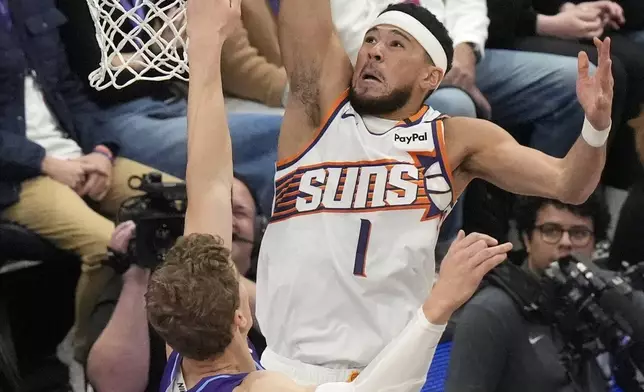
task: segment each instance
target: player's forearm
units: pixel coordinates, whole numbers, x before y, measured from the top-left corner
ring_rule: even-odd
[[[283,62],[289,77],[298,70],[299,63],[309,67],[315,65],[323,59],[332,39],[334,32],[333,22],[329,0],[281,0],[278,25],[278,34]],[[290,79],[291,85],[295,82]]]
[[[596,188],[599,182],[604,166],[606,158],[606,143],[604,142],[602,146],[597,146],[597,140],[592,137],[598,137],[607,136],[608,130],[598,131],[590,128],[589,122],[585,119],[584,126],[585,128],[582,133],[566,156],[561,161],[562,168],[560,176],[555,183],[558,197],[561,201],[572,204],[580,204],[584,202]],[[590,142],[596,146],[590,144],[586,138],[590,138]]]
[[[419,309],[415,316],[401,333],[389,344],[385,348],[354,381],[354,392],[389,391],[405,392],[418,391],[425,382],[427,371],[446,325],[436,325],[429,323],[424,309]]]
[[[213,187],[219,187],[230,190],[232,183],[232,150],[225,109],[222,89],[221,70],[221,44],[201,45],[195,42],[190,43],[190,80],[188,114],[188,158],[186,174],[186,184],[189,196],[200,197],[203,193],[212,191]]]

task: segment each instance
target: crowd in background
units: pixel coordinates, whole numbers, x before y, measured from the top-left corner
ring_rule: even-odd
[[[0,0],[0,222],[13,222],[80,257],[83,266],[76,297],[75,358],[85,367],[87,379],[97,390],[110,390],[115,381],[122,391],[157,390],[165,356],[162,342],[148,326],[141,300],[150,273],[136,266],[120,275],[103,265],[108,246],[115,247],[113,218],[121,203],[136,193],[127,186],[129,176],[156,170],[166,173],[164,181],[179,181],[186,176],[187,82],[137,82],[125,88],[97,91],[89,86],[88,76],[102,59],[86,0]],[[486,118],[505,127],[518,141],[556,157],[564,157],[579,135],[585,115],[576,98],[577,53],[585,50],[594,64],[598,57],[591,38],[611,36],[614,80],[613,130],[602,184],[584,210],[545,201],[537,207],[515,202],[515,198],[481,181],[474,181],[442,227],[437,254],[443,255],[459,229],[483,232],[502,240],[511,237],[524,247],[516,262],[535,269],[534,260],[555,261],[538,253],[540,239],[569,252],[581,248],[591,254],[596,242],[611,245],[608,267],[618,268],[622,261],[644,262],[644,246],[637,233],[644,211],[644,3],[637,0],[567,2],[557,0],[418,0],[445,24],[454,42],[453,68],[426,103],[446,115]],[[243,0],[242,7],[243,26],[225,44],[222,59],[222,79],[227,101],[236,182],[233,188],[234,243],[231,255],[251,289],[263,221],[270,218],[278,136],[288,84],[281,58],[277,29],[278,0]],[[391,0],[330,0],[336,28],[347,51],[354,61],[372,14],[385,8]],[[486,297],[495,304],[504,303],[492,289],[473,299],[463,325],[476,327],[497,322],[484,317],[490,314]],[[546,231],[542,207],[570,213],[567,223]],[[469,391],[459,372],[471,374],[462,360],[449,381],[453,391]],[[561,370],[544,367],[539,374],[557,384]],[[610,237],[608,204],[622,206],[612,209],[614,234]],[[496,385],[512,386],[514,381],[499,376]],[[514,331],[510,315],[500,330]],[[517,221],[519,237],[512,237],[511,222]],[[534,216],[525,223],[525,210],[530,208]],[[256,330],[253,337],[261,348],[261,334]],[[492,340],[479,337],[476,341],[489,344]],[[574,238],[569,225],[579,227]],[[519,362],[519,368],[533,365]]]

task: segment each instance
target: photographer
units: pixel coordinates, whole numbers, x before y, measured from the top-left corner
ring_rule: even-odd
[[[560,392],[568,391],[601,392],[607,391],[605,376],[594,357],[575,364],[575,369],[568,369],[560,362],[560,353],[565,344],[557,330],[551,325],[541,324],[526,318],[520,307],[507,292],[493,285],[486,285],[465,305],[453,320],[456,325],[446,387],[446,392],[517,392],[543,391]],[[524,198],[519,203],[517,211],[517,225],[527,252],[522,268],[537,276],[555,261],[574,254],[586,259],[591,259],[596,243],[605,239],[610,217],[605,203],[596,192],[585,203],[578,206],[563,204],[557,201],[538,198]]]
[[[109,246],[115,256],[111,259],[113,267],[120,273],[109,282],[98,303],[91,314],[87,344],[77,356],[77,360],[85,365],[88,381],[98,391],[141,392],[146,391],[157,392],[166,360],[165,343],[148,324],[144,299],[151,271],[127,251],[135,233],[135,224],[130,221],[119,224],[114,232]],[[251,266],[251,258],[261,227],[257,227],[255,197],[241,180],[236,178],[233,183],[232,211],[233,215],[233,237],[232,256],[240,272],[248,274]],[[244,278],[245,287],[250,294],[251,305],[254,311],[254,282]]]

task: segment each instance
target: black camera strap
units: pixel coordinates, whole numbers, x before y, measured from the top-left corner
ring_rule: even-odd
[[[510,262],[507,261],[502,263],[489,272],[484,279],[485,282],[501,289],[513,299],[526,319],[533,321],[539,319],[539,308],[538,304],[541,293],[541,287],[538,280],[528,272],[523,270],[522,268]]]

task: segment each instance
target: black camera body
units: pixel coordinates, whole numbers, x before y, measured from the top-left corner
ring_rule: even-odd
[[[587,360],[593,360],[603,353],[611,353],[612,360],[610,368],[624,391],[643,391],[636,376],[642,362],[633,360],[633,346],[641,344],[634,339],[632,320],[623,317],[619,310],[624,311],[625,303],[630,311],[629,299],[633,290],[627,278],[617,274],[612,276],[594,267],[590,268],[570,255],[550,265],[539,277],[511,263],[503,263],[491,271],[485,278],[486,284],[491,284],[504,290],[515,302],[525,318],[529,321],[553,326],[559,333],[564,346],[560,353],[560,360],[572,376],[580,364]],[[637,277],[641,271],[633,269],[632,275]],[[614,379],[607,379],[607,385],[614,383]]]
[[[153,172],[140,176],[131,176],[128,183],[131,189],[143,192],[140,196],[136,196],[125,201],[121,206],[117,219],[118,223],[130,220],[136,224],[136,238],[129,243],[128,254],[129,258],[142,267],[152,269],[163,261],[167,252],[184,232],[185,213],[187,208],[187,196],[185,183],[163,183],[161,173]]]
[[[618,353],[628,349],[632,342],[632,330],[629,324],[618,315],[606,310],[602,299],[605,293],[610,290],[629,295],[632,290],[628,284],[618,276],[609,280],[601,278],[589,270],[587,266],[571,257],[567,257],[554,263],[548,268],[544,272],[541,282],[543,289],[543,294],[540,300],[540,305],[544,318],[557,327],[569,346],[565,360],[576,361],[583,357],[588,358],[593,358],[604,352]]]

